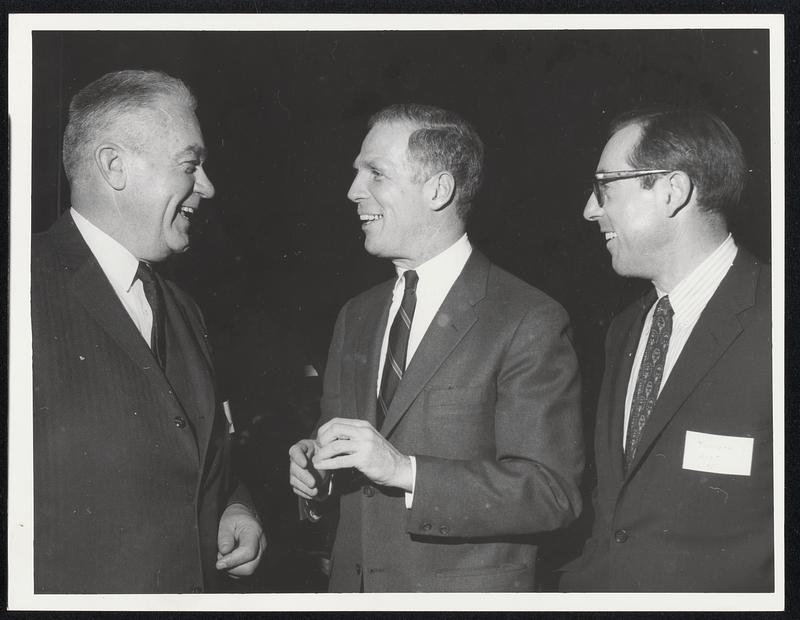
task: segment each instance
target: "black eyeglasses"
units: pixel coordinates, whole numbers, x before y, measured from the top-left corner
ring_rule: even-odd
[[[592,189],[594,195],[599,206],[602,207],[604,203],[603,194],[601,190],[601,186],[614,181],[636,178],[654,174],[663,174],[672,172],[672,170],[656,169],[641,169],[637,170],[629,170],[602,172],[598,172],[594,174]]]

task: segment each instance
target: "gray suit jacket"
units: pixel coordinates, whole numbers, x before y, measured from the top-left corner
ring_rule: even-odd
[[[562,527],[578,515],[582,506],[578,484],[583,465],[578,367],[564,310],[549,297],[493,265],[475,250],[437,313],[409,365],[380,430],[401,453],[417,456],[417,473],[413,508],[406,509],[403,491],[377,487],[357,475],[337,474],[333,488],[340,497],[340,517],[332,560],[331,591],[355,591],[371,591],[520,591],[533,589],[536,548],[532,535]],[[337,321],[324,380],[322,423],[334,417],[355,417],[375,423],[378,361],[392,293],[392,280],[359,295],[344,306]]]

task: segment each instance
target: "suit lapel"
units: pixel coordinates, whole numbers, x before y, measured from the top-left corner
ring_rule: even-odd
[[[384,423],[380,430],[385,437],[389,436],[427,383],[478,319],[473,306],[485,296],[487,279],[490,262],[481,254],[474,249],[462,272],[457,279],[433,319],[408,366],[391,403]]]
[[[70,292],[104,331],[117,343],[123,353],[128,356],[153,384],[165,405],[165,415],[176,416],[184,413],[163,371],[159,366],[150,348],[127,313],[102,269],[83,239],[69,214],[64,214],[53,227],[54,241],[66,270],[74,274],[68,285]],[[186,446],[193,459],[197,457],[196,446]]]
[[[97,322],[117,343],[133,362],[157,382],[162,389],[168,390],[169,386],[164,375],[150,349],[123,306],[95,258],[89,252],[85,261],[75,270],[75,274],[70,283],[71,291],[88,312]]]
[[[211,431],[215,418],[217,403],[216,394],[211,367],[210,353],[204,339],[197,337],[203,333],[202,325],[192,322],[170,287],[161,278],[160,283],[164,296],[167,324],[167,377],[177,394],[195,440],[196,451],[201,463],[204,462]]]
[[[644,429],[635,458],[631,465],[629,474],[634,472],[657,438],[682,405],[743,329],[736,314],[754,304],[757,266],[752,258],[740,248],[736,260],[702,313],[657,399],[655,408]]]

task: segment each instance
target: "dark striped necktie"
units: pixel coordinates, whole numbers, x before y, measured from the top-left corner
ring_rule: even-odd
[[[141,280],[145,295],[152,312],[152,323],[150,345],[153,353],[162,369],[166,367],[166,343],[163,293],[151,266],[147,263],[140,261],[137,270],[136,276]]]
[[[625,466],[626,472],[633,460],[646,423],[653,411],[659,392],[664,370],[665,362],[672,330],[672,320],[673,310],[666,294],[656,304],[648,337],[632,399],[625,448]]]
[[[382,425],[393,397],[405,371],[409,335],[416,305],[416,287],[418,280],[418,275],[414,270],[404,272],[405,288],[402,301],[391,327],[383,370],[380,392],[378,398],[376,423],[378,430]]]

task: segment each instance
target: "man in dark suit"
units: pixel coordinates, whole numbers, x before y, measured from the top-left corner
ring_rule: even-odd
[[[392,260],[399,276],[352,299],[342,309],[335,328],[324,379],[321,421],[315,439],[301,440],[290,449],[290,481],[296,493],[306,500],[312,518],[339,500],[340,514],[332,558],[331,591],[522,591],[534,588],[535,534],[562,527],[580,514],[581,502],[578,484],[583,464],[578,371],[565,311],[546,295],[495,266],[469,244],[464,222],[480,182],[483,146],[473,128],[455,114],[430,106],[396,105],[376,114],[354,165],[357,173],[347,196],[357,205],[368,253]]]
[[[631,113],[615,123],[596,170],[594,188],[583,215],[600,226],[617,274],[650,279],[655,287],[615,318],[607,334],[604,378],[600,392],[595,435],[597,486],[593,498],[595,522],[581,557],[565,567],[560,588],[570,591],[770,591],[774,588],[773,531],[770,269],[736,244],[728,231],[727,218],[739,201],[746,170],[739,141],[722,121],[709,113],[677,110]]]
[[[73,97],[64,138],[64,165],[71,189],[72,207],[47,232],[34,236],[32,251],[32,306],[34,402],[34,585],[38,593],[98,593],[197,592],[214,589],[219,570],[236,577],[252,573],[260,559],[266,541],[246,491],[233,483],[229,467],[230,439],[228,421],[215,387],[206,330],[199,309],[180,289],[154,272],[151,265],[188,248],[190,222],[203,198],[212,198],[215,189],[203,169],[205,151],[192,94],[181,81],[156,71],[119,71],[99,78]]]

